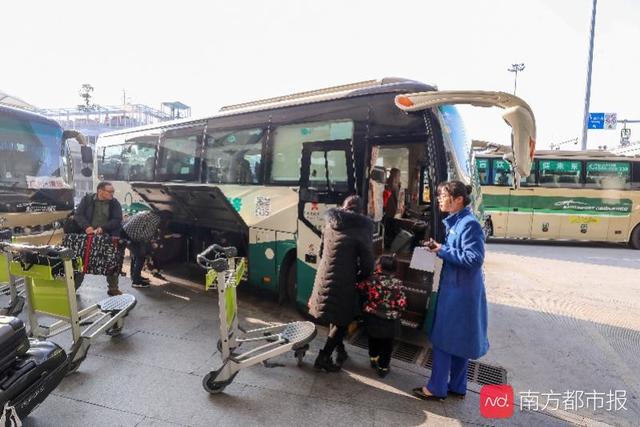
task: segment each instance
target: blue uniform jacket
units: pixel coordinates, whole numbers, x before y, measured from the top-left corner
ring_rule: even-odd
[[[442,221],[446,228],[446,240],[437,254],[443,261],[434,320],[430,338],[433,345],[439,349],[456,356],[471,359],[476,359],[486,354],[489,348],[487,333],[487,306],[482,268],[484,257],[484,235],[480,225],[468,207],[455,214],[450,215]]]

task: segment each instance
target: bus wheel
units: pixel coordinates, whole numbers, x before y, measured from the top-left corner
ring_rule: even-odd
[[[629,242],[630,246],[635,249],[640,249],[640,224],[636,226],[632,232]]]

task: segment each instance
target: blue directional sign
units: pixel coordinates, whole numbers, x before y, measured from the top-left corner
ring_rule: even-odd
[[[604,129],[605,119],[605,113],[589,113],[588,128],[589,129]]]

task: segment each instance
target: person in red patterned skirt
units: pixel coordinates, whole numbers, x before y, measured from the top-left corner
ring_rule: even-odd
[[[400,321],[401,314],[405,309],[407,304],[405,295],[401,289],[402,281],[393,277],[397,267],[395,257],[383,254],[376,263],[375,273],[367,279],[358,283],[357,287],[363,298],[362,308],[365,327],[368,337],[368,344],[371,367],[375,369],[380,377],[384,377],[388,374],[394,338],[398,335],[401,328]]]

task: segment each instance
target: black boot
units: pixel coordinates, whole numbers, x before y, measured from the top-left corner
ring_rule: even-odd
[[[314,363],[314,368],[318,370],[322,370],[328,372],[337,372],[342,368],[338,365],[334,364],[330,354],[329,354],[324,350],[320,350],[319,354]]]
[[[347,359],[349,358],[348,354],[345,349],[344,345],[341,345],[336,347],[336,364],[340,366],[342,366]]]

